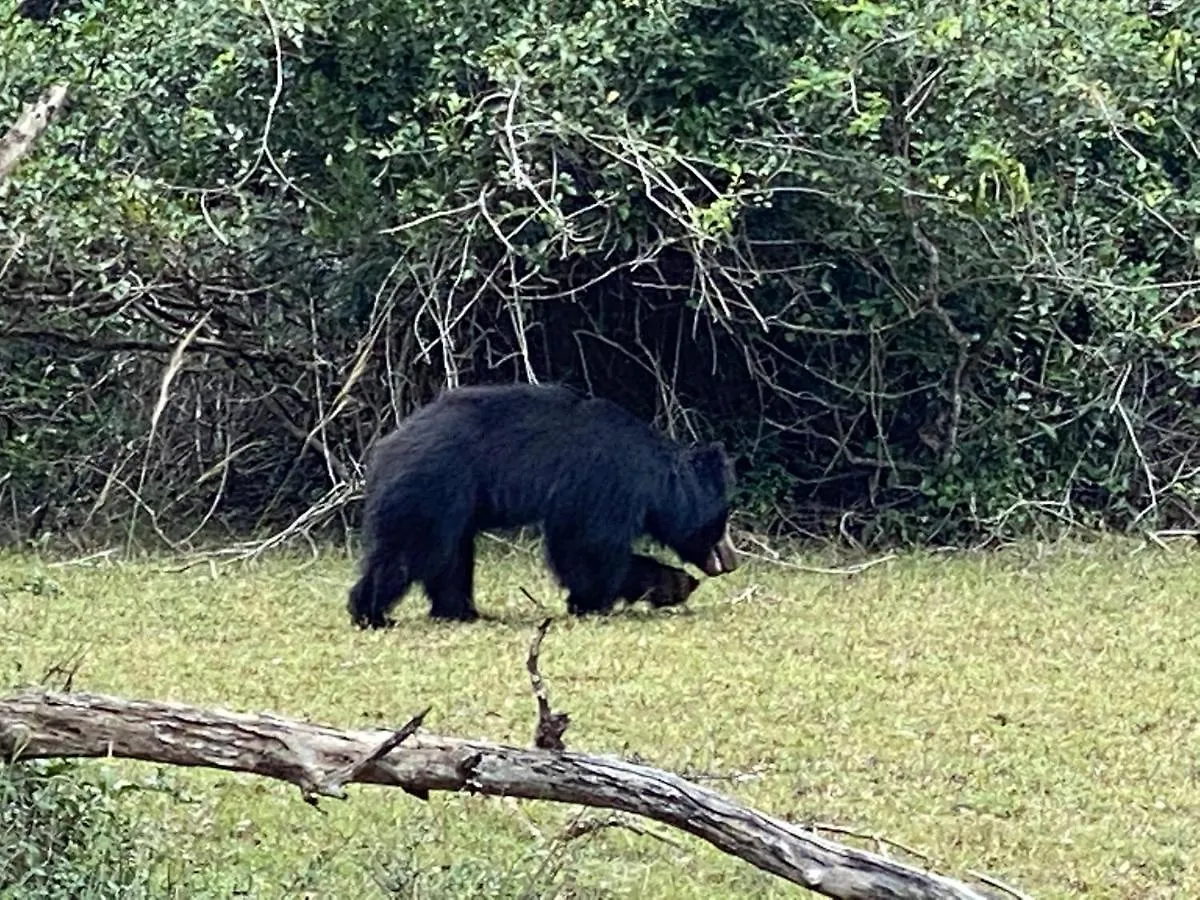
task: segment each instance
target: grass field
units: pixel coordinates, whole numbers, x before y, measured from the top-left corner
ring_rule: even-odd
[[[542,650],[553,705],[571,712],[568,746],[585,752],[640,755],[649,764],[683,772],[773,814],[878,833],[928,854],[934,866],[954,874],[980,869],[1040,897],[1200,897],[1200,556],[1188,548],[1165,551],[1116,542],[976,555],[909,555],[845,579],[752,562],[731,576],[704,582],[686,610],[625,612],[600,621],[557,621]],[[431,702],[430,731],[523,744],[529,741],[534,710],[522,662],[540,611],[521,592],[523,586],[558,614],[564,603],[535,556],[493,547],[479,564],[478,605],[498,620],[466,626],[429,623],[418,591],[396,612],[401,626],[383,634],[351,629],[343,609],[352,563],[335,554],[317,561],[283,558],[218,572],[166,562],[56,566],[25,556],[0,557],[0,682],[35,682],[46,668],[87,647],[76,688],[283,714],[344,726],[394,726]],[[448,794],[423,803],[398,791],[355,786],[347,802],[324,801],[319,812],[302,803],[295,788],[245,777],[117,763],[88,764],[131,782],[120,803],[151,827],[164,877],[180,897],[460,897],[689,898],[794,897],[804,892],[653,822],[654,837],[613,829],[562,846],[557,837],[579,809]]]

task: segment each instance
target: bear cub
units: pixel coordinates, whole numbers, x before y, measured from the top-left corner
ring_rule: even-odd
[[[683,569],[667,565],[651,557],[638,554],[633,554],[623,583],[618,596],[631,604],[644,600],[656,608],[674,606],[684,603],[699,586],[700,581]]]

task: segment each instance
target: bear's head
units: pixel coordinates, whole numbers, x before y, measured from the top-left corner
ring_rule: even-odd
[[[721,444],[710,444],[688,450],[682,460],[682,471],[678,472],[678,502],[674,509],[660,511],[656,537],[673,549],[686,562],[692,564],[710,576],[716,576],[734,571],[738,566],[737,556],[728,532],[729,504],[728,495],[733,486],[733,471]]]

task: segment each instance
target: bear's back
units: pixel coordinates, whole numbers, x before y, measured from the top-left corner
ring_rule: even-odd
[[[471,386],[448,390],[410,417],[408,423],[424,419],[437,419],[468,431],[478,430],[489,435],[508,433],[532,436],[550,432],[558,438],[557,442],[574,441],[577,448],[633,440],[638,445],[659,445],[665,440],[647,424],[619,405],[603,398],[589,398],[562,384],[512,384]]]

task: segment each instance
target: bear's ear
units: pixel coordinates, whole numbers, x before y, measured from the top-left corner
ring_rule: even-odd
[[[733,472],[722,443],[716,442],[699,447],[694,451],[693,462],[694,468],[704,484],[719,485],[722,491],[727,490],[732,486]]]

